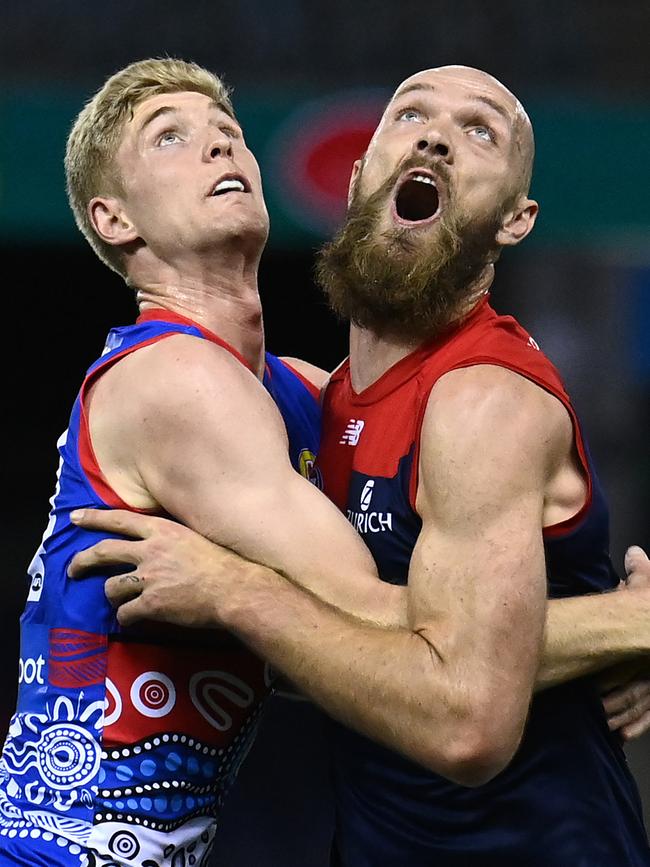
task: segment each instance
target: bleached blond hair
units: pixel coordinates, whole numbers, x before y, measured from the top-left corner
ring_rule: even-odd
[[[68,200],[78,227],[100,259],[109,267],[126,278],[124,262],[120,249],[104,242],[95,232],[88,211],[89,202],[97,195],[119,195],[123,193],[122,181],[115,160],[126,123],[130,120],[137,105],[155,95],[187,91],[201,93],[212,99],[218,107],[234,118],[234,112],[230,98],[230,90],[218,76],[194,63],[175,58],[152,58],[134,62],[113,74],[85,105],[74,121],[67,140],[65,158],[66,185]]]

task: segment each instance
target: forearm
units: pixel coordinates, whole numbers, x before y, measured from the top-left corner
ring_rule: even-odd
[[[298,688],[339,721],[440,774],[469,786],[476,783],[476,774],[495,773],[492,756],[485,760],[475,752],[477,727],[473,704],[486,680],[478,639],[475,664],[454,654],[432,652],[431,642],[416,631],[403,628],[386,629],[354,620],[285,581],[273,571],[254,568],[230,595],[227,603],[220,601],[214,617],[289,678]],[[495,718],[493,707],[488,716]]]
[[[640,606],[633,593],[623,590],[608,593],[554,600],[548,603],[543,655],[535,687],[537,691],[583,676],[596,673],[615,664],[650,652],[650,626],[644,606]]]
[[[312,594],[323,603],[356,620],[366,624],[392,629],[400,627],[407,627],[408,622],[407,611],[407,586],[393,585],[371,576],[365,576],[361,587],[357,586],[354,577],[338,582],[319,581],[317,577],[308,583],[295,580],[284,572],[283,576],[297,588]]]

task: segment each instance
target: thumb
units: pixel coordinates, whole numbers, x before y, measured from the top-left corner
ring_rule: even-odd
[[[625,554],[624,563],[626,574],[628,576],[633,572],[644,567],[648,568],[650,565],[650,561],[646,553],[640,546],[632,545],[627,550]]]

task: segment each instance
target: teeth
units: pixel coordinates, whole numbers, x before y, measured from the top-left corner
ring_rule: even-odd
[[[411,178],[416,182],[425,183],[431,185],[435,187],[435,183],[431,177],[422,175],[416,175]]]
[[[239,179],[225,179],[218,184],[215,188],[213,195],[228,191],[234,191],[245,192],[244,184]]]

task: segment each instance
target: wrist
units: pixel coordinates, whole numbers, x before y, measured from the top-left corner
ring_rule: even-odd
[[[225,628],[242,636],[250,632],[258,612],[269,600],[274,582],[283,580],[274,571],[263,565],[248,561],[241,561],[237,566],[228,587],[221,598],[214,598],[214,619]]]

